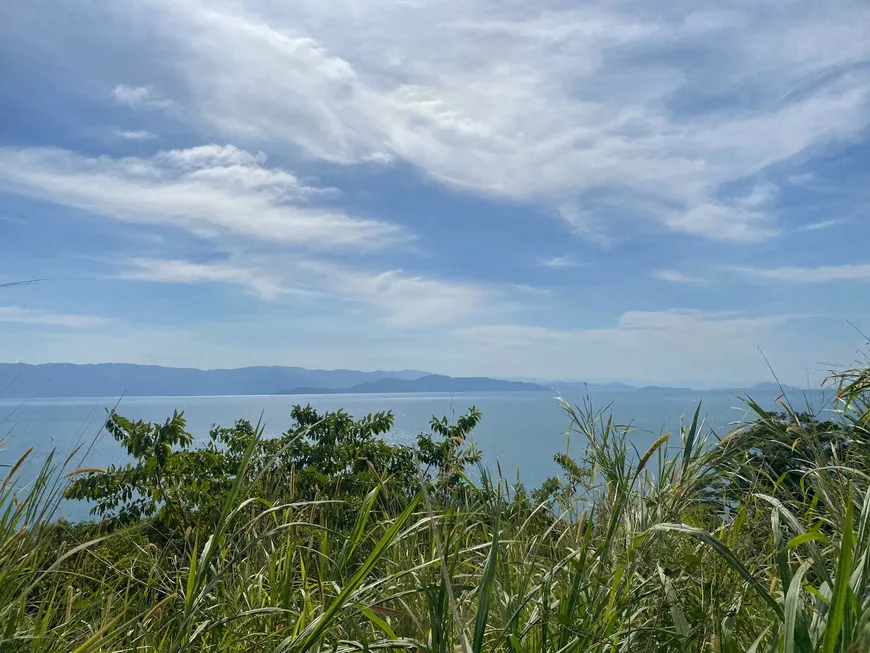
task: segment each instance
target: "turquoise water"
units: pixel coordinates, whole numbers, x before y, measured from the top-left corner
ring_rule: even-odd
[[[494,467],[497,460],[505,476],[514,478],[519,467],[522,481],[533,487],[555,471],[554,454],[565,450],[569,419],[548,393],[512,393],[319,395],[301,396],[172,397],[109,399],[62,399],[0,400],[0,464],[11,465],[28,447],[34,447],[34,463],[56,448],[64,457],[77,443],[94,444],[83,465],[100,467],[125,460],[118,444],[100,430],[107,410],[116,405],[119,413],[134,419],[163,421],[176,409],[185,411],[190,432],[199,440],[206,440],[212,424],[230,426],[237,418],[262,419],[266,434],[282,433],[290,424],[289,411],[295,403],[308,403],[322,410],[344,409],[356,417],[383,410],[393,410],[396,425],[386,439],[399,443],[412,443],[417,433],[427,429],[431,417],[463,413],[474,404],[484,416],[473,435],[487,465]],[[682,414],[690,418],[700,400],[707,425],[723,433],[749,415],[738,393],[722,391],[694,392],[632,392],[596,393],[591,396],[595,408],[610,406],[616,423],[633,425],[632,441],[642,453],[663,432],[677,432]],[[810,405],[816,413],[828,406],[832,394],[815,391],[788,397],[796,409]],[[753,398],[767,408],[774,408],[776,396],[754,394]],[[81,506],[64,507],[72,518],[84,516]],[[568,397],[577,402],[583,397]]]

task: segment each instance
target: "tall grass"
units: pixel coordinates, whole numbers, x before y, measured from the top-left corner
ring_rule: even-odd
[[[187,529],[161,545],[153,542],[142,523],[121,529],[58,523],[50,519],[60,499],[68,464],[50,457],[35,482],[19,487],[21,460],[0,488],[0,649],[4,651],[271,651],[275,652],[409,650],[437,653],[495,651],[524,652],[750,651],[857,653],[870,650],[870,479],[867,371],[857,370],[837,376],[839,406],[851,437],[843,447],[832,446],[785,404],[785,419],[753,404],[758,422],[718,438],[703,426],[699,411],[674,435],[664,435],[646,452],[633,452],[629,432],[589,405],[564,407],[574,443],[584,454],[569,464],[560,488],[549,502],[535,504],[521,488],[485,472],[453,497],[437,495],[426,486],[397,512],[394,498],[407,495],[385,474],[363,499],[352,527],[338,531],[329,523],[329,499],[301,501],[289,486],[279,502],[251,495],[249,474],[238,473],[218,518],[205,530]],[[794,453],[799,482],[775,476],[752,453],[776,441]],[[240,464],[249,465],[253,443]]]

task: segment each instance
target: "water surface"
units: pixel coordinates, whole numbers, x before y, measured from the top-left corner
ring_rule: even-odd
[[[418,433],[426,431],[432,416],[459,416],[473,405],[482,411],[483,419],[472,435],[487,464],[493,468],[497,460],[505,476],[514,477],[518,467],[524,483],[534,487],[556,470],[553,455],[566,450],[566,432],[571,422],[552,395],[539,392],[503,392],[499,393],[425,394],[343,394],[339,395],[122,398],[0,400],[0,438],[5,444],[0,453],[0,464],[12,465],[26,448],[34,447],[34,462],[41,459],[54,448],[65,455],[78,443],[94,444],[84,465],[100,467],[125,461],[120,447],[108,434],[100,433],[107,409],[113,407],[129,418],[163,422],[175,409],[184,411],[190,433],[198,440],[206,440],[212,425],[230,426],[237,419],[262,420],[267,435],[282,433],[290,424],[289,412],[295,403],[310,404],[323,411],[342,408],[356,417],[388,409],[395,415],[395,428],[386,436],[389,441],[410,444]],[[707,425],[723,434],[734,424],[751,416],[736,391],[664,392],[599,392],[591,395],[595,408],[610,406],[616,423],[633,425],[632,443],[642,452],[663,432],[678,432],[681,415],[689,419],[700,401]],[[796,408],[810,405],[817,413],[830,402],[831,394],[815,391],[788,397]],[[767,408],[774,408],[776,396],[769,394],[753,394],[753,398]],[[82,517],[81,509],[69,507],[71,517]],[[575,435],[572,448],[576,449],[580,442]],[[568,398],[573,401],[583,400],[581,396]]]

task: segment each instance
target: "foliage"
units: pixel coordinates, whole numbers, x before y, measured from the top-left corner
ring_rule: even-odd
[[[110,414],[110,432],[132,457],[128,466],[64,476],[64,464],[50,456],[36,482],[21,488],[18,464],[0,490],[0,651],[284,651],[350,651],[627,653],[668,651],[693,652],[862,653],[870,649],[870,463],[862,453],[868,442],[866,374],[860,370],[837,376],[839,416],[827,422],[789,409],[769,413],[756,406],[756,420],[719,438],[703,425],[700,408],[673,435],[664,434],[645,452],[633,451],[630,428],[615,425],[607,412],[564,404],[573,446],[557,459],[564,474],[531,491],[484,471],[474,477],[465,467],[480,460],[468,436],[481,417],[475,410],[454,422],[437,419],[412,449],[388,444],[380,437],[392,427],[392,415],[378,414],[357,421],[341,411],[324,414],[297,406],[290,429],[273,439],[246,421],[213,430],[209,441],[196,448],[179,414],[160,425],[135,423]],[[66,484],[66,495],[89,497],[110,520],[73,525],[51,519]],[[149,528],[159,522],[163,540],[155,541]]]
[[[742,463],[746,482],[738,483],[735,476],[731,478],[731,490],[744,489],[750,485],[767,490],[774,486],[781,486],[784,492],[792,493],[794,500],[800,501],[804,493],[811,491],[804,481],[807,474],[817,467],[835,465],[853,465],[861,469],[870,469],[870,442],[861,436],[860,430],[853,422],[833,420],[819,420],[817,416],[808,412],[777,411],[769,412],[750,401],[759,418],[734,436],[747,441],[745,459]]]
[[[291,410],[292,426],[278,438],[262,438],[261,429],[242,419],[229,428],[213,427],[206,445],[193,448],[194,438],[187,430],[183,414],[177,412],[162,424],[131,421],[112,411],[106,422],[106,429],[133,460],[125,465],[85,471],[66,488],[66,498],[93,501],[92,514],[107,517],[122,525],[150,518],[164,531],[188,528],[214,520],[236,479],[236,474],[248,449],[253,446],[253,455],[245,470],[249,491],[264,499],[279,498],[289,492],[300,500],[328,499],[349,504],[340,514],[331,514],[332,519],[352,518],[362,498],[383,479],[391,479],[395,505],[402,506],[419,490],[420,475],[415,457],[425,466],[422,476],[446,490],[457,487],[466,465],[480,461],[479,453],[463,445],[482,415],[473,407],[454,424],[433,417],[430,434],[419,434],[416,449],[388,443],[382,436],[394,426],[392,413],[379,413],[357,420],[342,410],[321,414],[310,406],[296,406]]]
[[[177,412],[163,424],[153,424],[142,421],[134,422],[112,412],[105,424],[105,429],[125,450],[132,462],[122,466],[112,466],[104,471],[87,472],[72,483],[66,492],[66,497],[72,499],[87,499],[95,502],[93,513],[103,515],[115,511],[116,518],[124,524],[152,517],[163,523],[180,523],[184,521],[180,513],[185,509],[186,498],[193,494],[207,498],[211,489],[211,478],[219,469],[217,457],[191,456],[187,450],[193,438],[185,429],[186,423],[182,415]]]

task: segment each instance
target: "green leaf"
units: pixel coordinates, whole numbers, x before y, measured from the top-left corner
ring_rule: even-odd
[[[686,473],[697,437],[698,433],[698,424],[701,405],[700,401],[693,416],[693,421],[686,435],[683,450],[681,470],[681,478],[685,478]]]
[[[370,621],[381,630],[389,637],[394,640],[399,639],[395,632],[386,621],[375,613],[369,608],[358,606],[358,610]]]
[[[823,642],[822,653],[834,653],[839,639],[847,608],[847,600],[850,589],[849,581],[852,558],[853,508],[852,487],[850,482],[846,494],[846,508],[835,581],[831,604],[828,613]]]
[[[362,502],[353,528],[344,545],[341,552],[336,561],[334,568],[333,578],[337,580],[341,572],[347,563],[351,558],[354,552],[363,539],[364,531],[371,511],[380,489],[380,486],[375,486],[366,496]]]
[[[805,651],[809,643],[809,639],[805,622],[798,618],[801,605],[800,593],[804,577],[811,563],[806,561],[799,569],[792,579],[785,598],[785,636],[784,653],[794,653],[796,638],[802,643],[801,651]],[[799,620],[802,631],[799,638],[795,635]]]
[[[665,590],[670,612],[674,626],[678,634],[683,637],[688,637],[690,630],[690,625],[681,606],[672,582],[665,574],[661,566],[657,564],[657,570],[661,581]]]
[[[681,532],[689,535],[708,545],[725,560],[732,569],[745,579],[762,600],[766,602],[782,622],[784,618],[782,608],[773,596],[769,594],[764,586],[751,574],[730,549],[705,530],[684,524],[664,523],[655,525],[649,530],[656,531]]]
[[[770,631],[771,627],[769,625],[757,638],[745,653],[757,653],[759,647],[764,638]],[[774,641],[776,638],[776,634],[775,632]]]
[[[310,624],[295,638],[287,638],[278,645],[274,652],[289,651],[300,653],[311,648],[319,639],[336,618],[339,612],[348,602],[373,570],[375,566],[394,541],[405,523],[413,513],[421,499],[421,495],[417,495],[378,542],[366,560],[357,572],[343,588],[325,611]]]
[[[827,541],[826,536],[818,532],[807,532],[790,539],[787,544],[786,548],[793,549],[807,542],[814,541]]]
[[[489,554],[484,567],[481,585],[478,591],[478,603],[472,647],[472,653],[481,653],[483,645],[493,590],[495,583],[498,561],[499,543],[500,517],[497,513]]]

